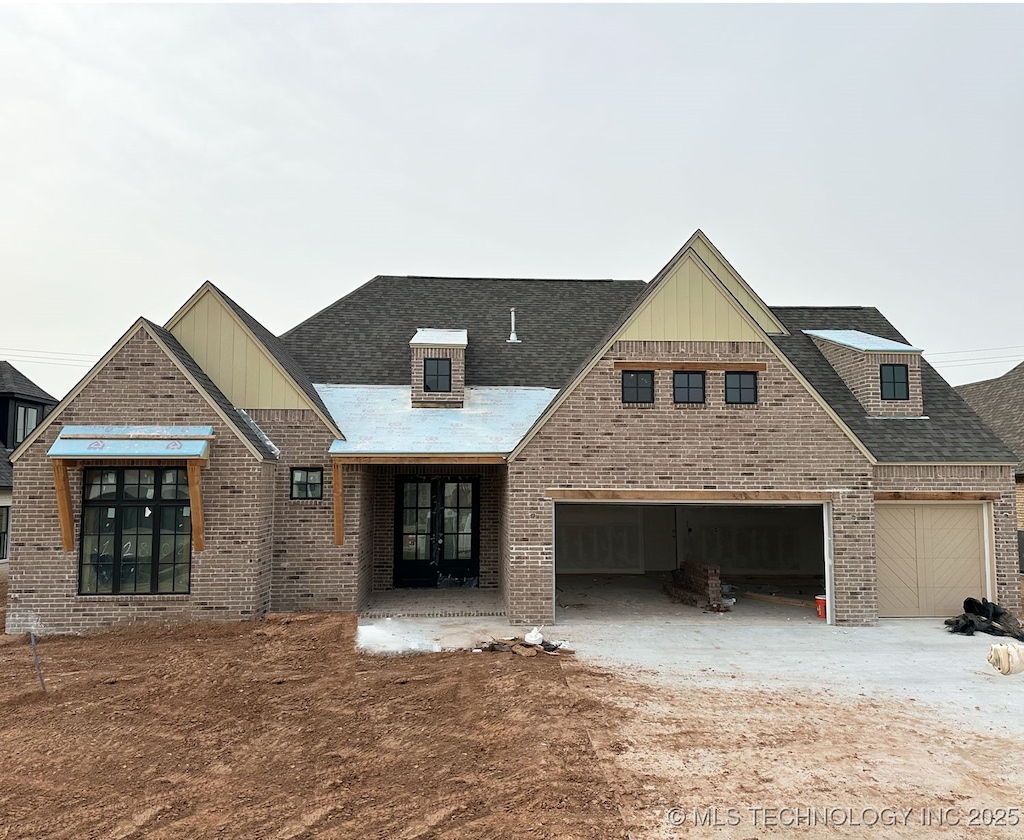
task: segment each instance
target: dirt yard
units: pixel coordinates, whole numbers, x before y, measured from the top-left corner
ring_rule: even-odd
[[[115,630],[85,638],[46,638],[38,645],[48,693],[39,690],[27,637],[0,636],[0,838],[601,838],[822,836],[873,837],[1016,837],[1024,829],[1009,827],[966,828],[969,808],[1020,807],[1019,746],[938,726],[911,706],[731,689],[670,692],[565,657],[454,653],[375,657],[355,653],[353,618],[316,615],[271,618],[257,623]],[[849,814],[837,830],[786,824],[786,807],[832,808],[832,821]],[[888,807],[914,813],[894,827],[850,825]],[[957,808],[961,826],[921,828],[923,808],[951,816]]]

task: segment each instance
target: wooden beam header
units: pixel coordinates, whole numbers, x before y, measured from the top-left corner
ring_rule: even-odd
[[[767,367],[766,363],[740,362],[680,362],[619,360],[612,363],[615,370],[640,370],[706,371],[757,372],[765,371]]]
[[[649,502],[718,502],[729,501],[744,502],[755,501],[768,503],[773,502],[826,502],[832,499],[832,493],[817,491],[738,490],[691,490],[645,489],[550,488],[545,491],[547,497],[555,501],[626,501]]]
[[[888,492],[874,492],[874,500],[882,502],[894,502],[898,501],[917,502],[927,502],[960,501],[964,502],[993,501],[1001,498],[1001,494],[997,492],[951,491],[886,491]]]

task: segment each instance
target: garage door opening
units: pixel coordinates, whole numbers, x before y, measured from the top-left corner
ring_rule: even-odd
[[[638,598],[642,592],[652,593],[649,598],[668,601],[662,590],[665,582],[682,577],[682,570],[717,565],[726,596],[740,599],[732,611],[741,611],[744,602],[761,601],[813,609],[816,596],[826,593],[826,545],[823,505],[639,504],[606,504],[560,503],[555,505],[555,563],[562,608],[571,608],[583,576],[604,578],[606,597]]]

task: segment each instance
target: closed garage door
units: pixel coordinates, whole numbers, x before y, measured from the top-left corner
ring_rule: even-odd
[[[984,520],[982,505],[904,504],[877,504],[876,509],[876,550],[878,569],[879,616],[884,617],[929,616],[953,616],[961,613],[964,598],[986,595]]]

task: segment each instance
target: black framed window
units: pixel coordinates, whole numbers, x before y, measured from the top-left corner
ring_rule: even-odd
[[[908,366],[904,364],[881,364],[880,369],[881,400],[909,400],[909,381]]]
[[[675,371],[673,380],[674,403],[705,403],[705,372]]]
[[[451,358],[426,358],[424,362],[424,370],[423,391],[428,392],[451,392]]]
[[[622,371],[622,403],[654,403],[654,371]]]
[[[188,594],[190,586],[191,522],[187,469],[174,467],[130,468],[103,467],[84,469],[83,517],[79,580],[79,594]]]
[[[292,468],[291,473],[291,484],[290,499],[323,499],[323,468]]]
[[[4,506],[0,508],[0,560],[7,559],[9,524],[9,517],[10,507]]]
[[[727,404],[755,404],[757,400],[757,372],[727,372],[725,374],[725,400]]]
[[[15,430],[15,437],[14,441],[15,445],[22,443],[25,439],[38,425],[41,419],[41,408],[37,406],[18,403],[16,407]]]

